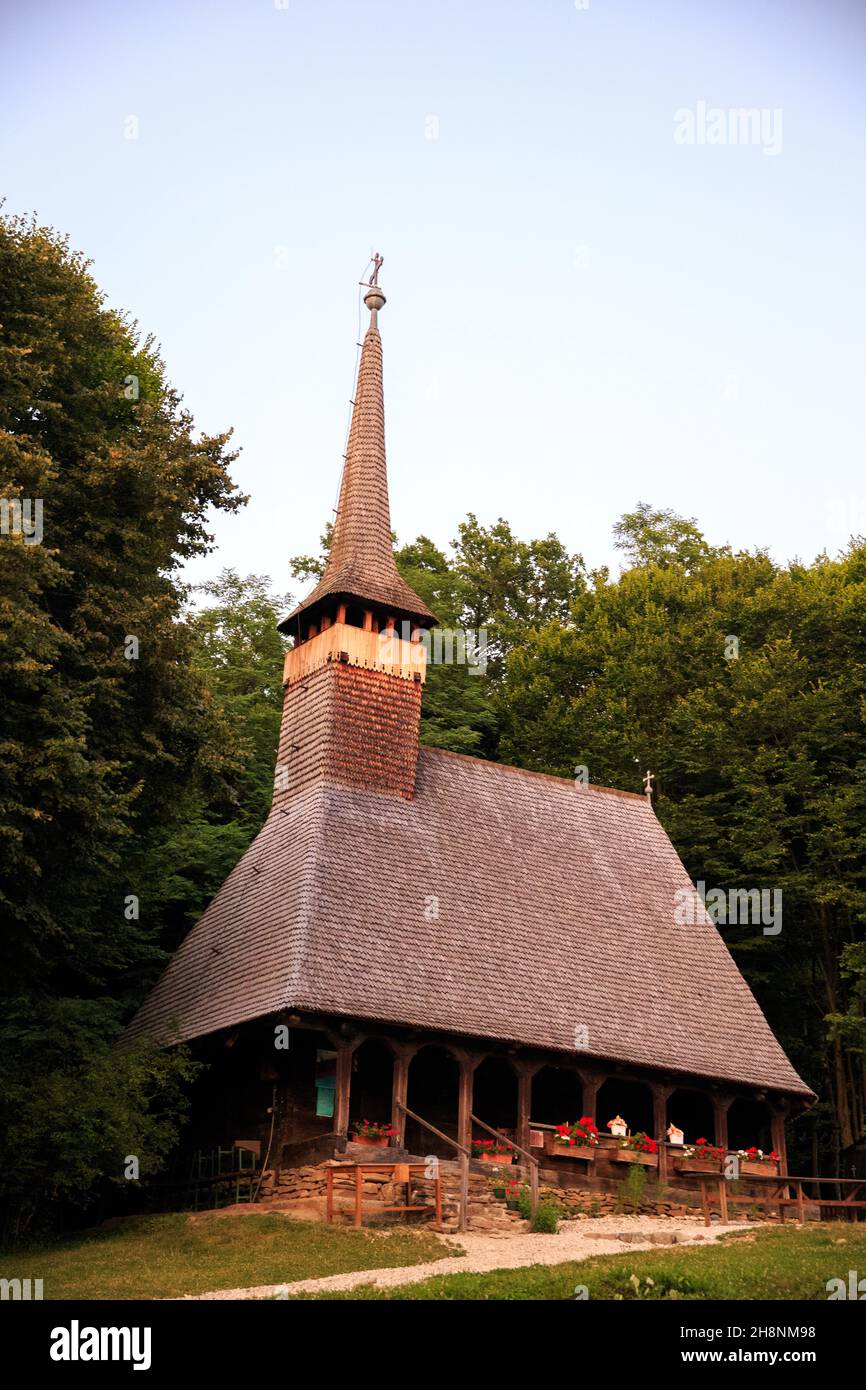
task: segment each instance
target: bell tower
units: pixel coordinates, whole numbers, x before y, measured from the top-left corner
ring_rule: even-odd
[[[331,550],[320,582],[279,627],[295,640],[285,659],[283,713],[273,801],[278,806],[318,780],[412,798],[418,752],[421,691],[425,677],[426,650],[420,634],[435,624],[435,616],[397,572],[392,545],[385,446],[382,349],[377,316],[387,301],[377,281],[382,259],[377,256],[364,300],[371,317],[363,342]]]

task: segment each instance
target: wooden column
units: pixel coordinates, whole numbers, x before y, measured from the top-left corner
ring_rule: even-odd
[[[712,1096],[712,1100],[714,1116],[714,1130],[715,1144],[727,1150],[728,1144],[728,1127],[727,1123],[728,1111],[735,1097],[729,1094],[716,1092]]]
[[[516,1142],[529,1151],[529,1136],[531,1113],[532,1079],[542,1064],[516,1061],[511,1064],[517,1076],[518,1095],[517,1100],[517,1115]]]
[[[651,1083],[651,1088],[653,1099],[653,1120],[654,1136],[659,1148],[658,1179],[660,1183],[666,1183],[668,1168],[667,1138],[666,1134],[667,1124],[667,1101],[675,1087],[661,1083]]]
[[[401,1146],[405,1148],[406,1130],[406,1117],[399,1107],[407,1103],[409,1070],[410,1064],[418,1049],[414,1046],[395,1044],[391,1044],[393,1056],[392,1101],[391,1125],[399,1133]]]
[[[483,1058],[483,1054],[477,1054],[454,1048],[452,1052],[459,1064],[458,1116],[457,1133],[457,1141],[471,1150],[472,1127],[470,1117],[473,1107],[474,1072]]]
[[[349,1041],[339,1041],[335,1043],[337,1055],[336,1060],[336,1081],[334,1119],[334,1129],[338,1135],[347,1135],[348,1131],[352,1065],[353,1054],[361,1039]]]
[[[582,1111],[584,1116],[591,1117],[598,1127],[599,1123],[597,1112],[597,1098],[599,1090],[607,1078],[604,1073],[589,1072],[581,1069],[577,1073],[582,1085]]]
[[[780,1155],[779,1170],[780,1175],[787,1176],[788,1172],[785,1123],[787,1106],[780,1104],[771,1107],[771,1135],[773,1149]]]

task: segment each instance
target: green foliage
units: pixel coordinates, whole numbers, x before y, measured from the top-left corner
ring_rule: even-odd
[[[625,1178],[617,1186],[617,1206],[620,1211],[630,1210],[635,1214],[639,1211],[646,1198],[647,1180],[647,1175],[645,1167],[638,1163],[629,1163]]]
[[[173,575],[183,561],[208,550],[205,516],[211,508],[233,512],[242,502],[229,477],[228,434],[195,437],[192,420],[166,381],[155,343],[105,304],[83,261],[56,233],[23,219],[0,218],[0,497],[43,501],[43,544],[10,534],[0,540],[0,897],[3,987],[7,997],[0,1054],[0,1200],[9,1222],[20,1227],[23,1196],[15,1172],[25,1147],[32,1150],[28,1198],[81,1193],[97,1172],[112,1172],[110,1154],[125,1124],[147,1163],[164,1152],[167,1131],[149,1125],[144,1114],[160,1086],[174,1111],[188,1067],[181,1055],[146,1070],[117,1065],[130,1090],[124,1113],[106,1050],[125,1009],[160,964],[159,923],[126,916],[127,897],[138,893],[152,847],[183,807],[183,790],[200,776],[219,781],[231,761],[193,659],[194,635],[181,618],[182,592]],[[72,1153],[39,1137],[41,1106]],[[105,1111],[88,1109],[97,1077],[105,1084]],[[82,1113],[78,1148],[72,1141],[76,1105]],[[21,1109],[24,1078],[35,1099]],[[130,635],[138,640],[138,655],[130,660]]]
[[[559,1228],[560,1208],[552,1202],[541,1201],[538,1206],[535,1217],[532,1221],[531,1228],[534,1233],[556,1234]]]
[[[674,1300],[685,1298],[707,1297],[705,1286],[693,1278],[672,1272],[661,1271],[655,1278],[649,1275],[640,1276],[625,1269],[617,1269],[610,1274],[605,1284],[605,1291],[601,1296],[617,1301],[628,1300]]]
[[[639,503],[634,513],[626,513],[613,528],[617,548],[623,550],[632,565],[653,565],[664,566],[675,563],[689,571],[710,555],[730,553],[726,550],[713,551],[706,542],[694,519],[684,519],[669,509],[655,510],[647,503]]]
[[[282,669],[287,642],[276,628],[292,601],[289,595],[271,595],[268,577],[252,575],[242,578],[228,568],[215,581],[200,586],[197,592],[211,602],[186,614],[192,640],[191,659],[224,749],[231,751],[231,761],[222,759],[215,775],[203,772],[177,799],[184,813],[173,818],[164,836],[152,846],[143,878],[142,901],[152,921],[160,922],[160,944],[173,950],[227,877],[266,818],[271,802],[282,702]]]

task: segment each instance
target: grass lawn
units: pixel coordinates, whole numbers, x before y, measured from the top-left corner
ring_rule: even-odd
[[[45,1299],[96,1299],[161,1298],[208,1291],[278,1283],[357,1270],[415,1264],[455,1254],[433,1234],[398,1229],[378,1230],[349,1228],[288,1219],[280,1214],[245,1214],[238,1216],[171,1214],[131,1218],[48,1243],[30,1245],[0,1254],[0,1275],[43,1278]]]
[[[791,1226],[733,1235],[720,1244],[688,1248],[672,1247],[629,1255],[597,1256],[581,1262],[491,1272],[447,1275],[393,1289],[377,1289],[369,1285],[328,1298],[356,1300],[574,1300],[576,1285],[586,1285],[590,1299],[679,1298],[693,1300],[827,1300],[827,1280],[837,1277],[847,1281],[850,1268],[866,1273],[866,1223],[850,1226],[839,1224],[798,1229]],[[640,1280],[639,1294],[630,1276]],[[326,1295],[299,1295],[305,1299]]]

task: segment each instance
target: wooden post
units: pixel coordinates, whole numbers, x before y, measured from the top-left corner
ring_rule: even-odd
[[[437,1229],[441,1230],[442,1224],[442,1194],[441,1167],[438,1163],[436,1167],[435,1190],[435,1216]]]
[[[728,1206],[726,1182],[723,1176],[719,1181],[719,1195],[720,1211],[722,1224],[727,1225],[729,1220],[728,1213]]]
[[[362,1199],[363,1169],[361,1165],[355,1165],[355,1193],[354,1216],[354,1223],[355,1227],[360,1227],[362,1223],[361,1217],[362,1213]]]
[[[345,624],[346,620],[346,603],[340,603],[337,608],[336,621],[339,624]]]
[[[714,1136],[716,1145],[727,1150],[728,1144],[728,1132],[727,1121],[728,1111],[733,1100],[731,1095],[719,1093],[713,1093],[712,1098],[714,1117]]]
[[[584,1116],[591,1117],[598,1126],[597,1106],[597,1098],[599,1090],[607,1078],[604,1074],[578,1070],[578,1076],[582,1084],[582,1110]]]
[[[711,1224],[710,1211],[707,1192],[706,1181],[702,1176],[700,1180],[701,1201],[704,1218],[705,1226],[709,1227]]]
[[[664,1184],[667,1180],[667,1140],[666,1136],[667,1120],[667,1101],[673,1090],[672,1086],[659,1083],[651,1083],[651,1090],[653,1098],[653,1116],[654,1136],[658,1145],[658,1181]]]
[[[337,1054],[336,1063],[336,1082],[334,1120],[334,1129],[341,1137],[348,1134],[352,1062],[352,1058],[357,1042],[337,1042],[336,1047]]]
[[[805,1208],[803,1192],[803,1186],[802,1181],[797,1180],[796,1185],[797,1215],[799,1224],[805,1226]]]
[[[460,1049],[453,1049],[453,1054],[457,1059],[459,1067],[458,1115],[457,1132],[457,1141],[471,1152],[471,1142],[472,1134],[471,1115],[473,1107],[474,1072],[482,1059],[482,1055],[470,1053]]]
[[[779,1155],[779,1172],[781,1176],[787,1176],[788,1171],[787,1162],[786,1136],[785,1125],[785,1110],[781,1107],[773,1107],[771,1114],[771,1137],[773,1148]]]
[[[469,1159],[467,1153],[461,1152],[459,1157],[460,1161],[460,1203],[458,1227],[460,1232],[465,1232],[467,1228],[469,1187]]]
[[[333,1167],[328,1167],[326,1171],[326,1219],[329,1224],[333,1221]]]
[[[390,1044],[393,1056],[392,1102],[391,1125],[399,1134],[401,1147],[406,1146],[406,1119],[401,1108],[407,1104],[409,1069],[412,1059],[417,1051],[416,1047],[406,1045]]]
[[[540,1067],[540,1063],[514,1062],[512,1064],[517,1076],[517,1118],[516,1139],[518,1144],[525,1149],[529,1149],[529,1135],[531,1115],[532,1079]]]

